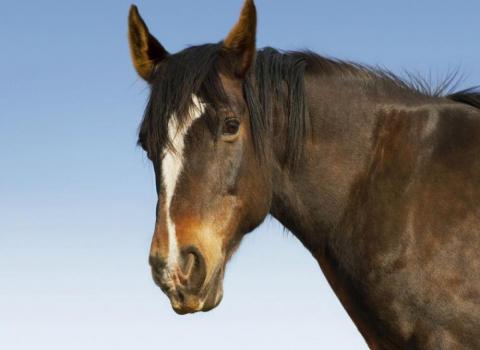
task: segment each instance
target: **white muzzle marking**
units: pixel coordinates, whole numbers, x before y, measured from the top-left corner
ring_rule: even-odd
[[[168,125],[168,135],[174,150],[168,148],[164,149],[164,157],[162,161],[162,172],[163,182],[165,189],[166,220],[168,237],[167,271],[173,270],[177,264],[179,253],[177,241],[175,224],[171,218],[170,211],[172,201],[175,191],[177,182],[183,168],[183,161],[184,141],[186,136],[194,121],[202,116],[205,110],[205,105],[194,93],[192,96],[192,105],[187,120],[179,127],[176,116],[171,116]]]

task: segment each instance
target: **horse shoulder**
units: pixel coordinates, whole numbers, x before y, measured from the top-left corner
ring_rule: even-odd
[[[415,108],[398,108],[381,111],[374,135],[373,152],[367,173],[357,184],[358,189],[352,192],[350,207],[352,215],[346,215],[347,226],[353,227],[350,242],[357,248],[356,257],[351,259],[357,265],[355,269],[361,280],[356,284],[376,321],[387,320],[386,328],[397,334],[392,338],[409,342],[430,341],[432,334],[443,334],[447,339],[460,339],[459,343],[479,347],[478,332],[480,324],[480,196],[480,113],[462,106],[451,105],[443,106],[432,105]],[[428,322],[419,327],[419,320],[433,320]]]

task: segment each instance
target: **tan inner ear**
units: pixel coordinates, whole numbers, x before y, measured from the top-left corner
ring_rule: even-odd
[[[151,35],[145,23],[141,17],[136,6],[132,4],[129,14],[129,28],[128,35],[131,55],[134,66],[137,72],[144,80],[149,81],[151,80],[155,66],[169,54],[158,41],[156,38]]]

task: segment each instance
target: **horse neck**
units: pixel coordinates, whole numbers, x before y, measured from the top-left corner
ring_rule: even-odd
[[[273,192],[271,214],[299,238],[312,253],[327,248],[348,204],[348,198],[359,175],[363,173],[372,152],[371,135],[375,125],[374,106],[365,96],[356,81],[347,82],[334,76],[322,76],[314,74],[305,74],[305,84],[310,130],[309,135],[305,141],[303,155],[295,171],[291,171],[281,166],[282,152],[281,146],[275,150],[274,162],[272,174],[273,182]],[[287,124],[280,120],[286,117],[280,113],[276,119],[275,129]]]

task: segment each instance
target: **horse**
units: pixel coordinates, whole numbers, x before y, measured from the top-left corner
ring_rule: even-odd
[[[318,262],[331,287],[371,349],[480,349],[480,91],[472,89],[452,93],[429,91],[420,83],[400,78],[387,71],[321,56],[309,51],[281,51],[271,48],[256,49],[256,10],[253,0],[246,0],[236,24],[221,42],[189,47],[177,53],[169,53],[151,33],[134,5],[130,8],[128,37],[134,68],[149,86],[150,95],[140,127],[138,140],[154,167],[158,197],[155,226],[149,257],[153,279],[168,297],[174,310],[180,314],[211,310],[221,302],[225,266],[245,235],[260,225],[267,215],[271,215],[300,240]]]

